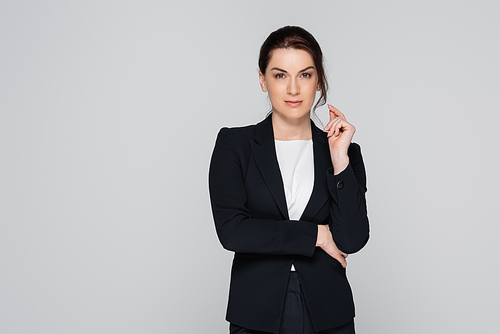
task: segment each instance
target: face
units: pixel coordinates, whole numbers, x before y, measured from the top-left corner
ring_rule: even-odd
[[[271,102],[274,115],[291,121],[310,117],[310,112],[315,100],[316,92],[320,90],[318,86],[318,77],[312,56],[307,51],[292,49],[277,49],[272,52],[270,61],[267,67],[265,75],[259,71],[259,77],[261,86],[263,91],[268,93]]]

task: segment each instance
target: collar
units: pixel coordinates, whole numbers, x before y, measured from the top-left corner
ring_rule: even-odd
[[[271,141],[274,141],[274,135],[272,123],[272,112],[262,121],[257,124],[256,125],[254,138],[257,144],[265,144]],[[311,119],[311,126],[312,136],[313,142],[318,142],[322,144],[328,149],[328,141],[326,133],[316,126],[314,122]]]

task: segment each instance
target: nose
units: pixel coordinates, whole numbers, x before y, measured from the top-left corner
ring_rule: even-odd
[[[297,80],[292,78],[289,82],[288,84],[287,91],[288,94],[294,96],[298,95],[300,92],[300,88],[298,83]]]

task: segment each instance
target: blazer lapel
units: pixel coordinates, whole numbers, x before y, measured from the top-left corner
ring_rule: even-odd
[[[255,132],[254,141],[251,141],[251,147],[256,163],[263,178],[277,205],[283,216],[287,219],[289,218],[281,172],[280,172],[278,161],[277,161],[271,115],[264,120],[256,125]]]
[[[282,177],[276,155],[271,115],[264,120],[256,125],[254,140],[250,144],[258,168],[280,211],[285,218],[289,219]],[[311,122],[313,144],[314,166],[314,185],[312,193],[308,203],[300,219],[311,222],[316,215],[330,197],[327,185],[327,170],[332,166],[329,151],[327,135]]]
[[[300,219],[306,221],[312,221],[316,214],[318,213],[330,196],[327,185],[327,169],[332,166],[329,150],[328,140],[326,134],[318,128],[312,122],[311,126],[312,130],[314,165],[314,185],[312,193],[308,203]]]

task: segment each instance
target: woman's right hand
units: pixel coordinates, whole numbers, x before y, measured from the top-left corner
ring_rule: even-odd
[[[334,241],[330,230],[328,225],[318,225],[318,230],[316,246],[321,248],[329,255],[335,259],[341,264],[344,269],[347,265],[346,259],[348,255],[338,249]]]

